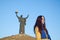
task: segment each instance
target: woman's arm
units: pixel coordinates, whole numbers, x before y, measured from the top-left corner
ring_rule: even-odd
[[[37,26],[36,26],[35,30],[36,38],[37,40],[41,40],[41,35]]]

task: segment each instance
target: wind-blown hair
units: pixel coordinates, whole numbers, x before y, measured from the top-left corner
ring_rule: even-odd
[[[41,15],[39,17],[38,15],[36,22],[34,26],[34,34],[35,32],[36,25],[38,27],[40,34],[42,30],[42,27],[46,32],[48,35],[48,32],[46,28],[45,21],[45,17]],[[44,17],[44,24],[42,24],[42,17]]]

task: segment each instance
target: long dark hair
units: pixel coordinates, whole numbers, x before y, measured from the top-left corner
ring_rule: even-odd
[[[48,32],[46,28],[45,21],[45,17],[44,16],[40,15],[39,17],[38,15],[36,22],[34,26],[34,34],[35,32],[36,25],[38,27],[40,34],[42,30],[42,27],[43,27],[43,28],[46,32],[48,35]],[[42,18],[43,17],[44,17],[44,24],[42,24],[42,20],[41,22]],[[43,25],[43,26],[42,26],[42,25]]]

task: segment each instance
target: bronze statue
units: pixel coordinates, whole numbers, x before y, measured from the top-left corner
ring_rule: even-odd
[[[26,32],[24,30],[26,29],[24,28],[26,24],[26,19],[27,19],[29,15],[25,18],[24,19],[22,14],[20,17],[16,14],[19,13],[17,11],[15,12],[18,19],[20,23],[19,35],[20,34],[24,34]]]

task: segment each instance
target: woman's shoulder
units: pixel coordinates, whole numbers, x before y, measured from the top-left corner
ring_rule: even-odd
[[[37,27],[36,25],[35,30],[38,30],[38,26]]]
[[[37,32],[39,31],[38,26],[35,27],[35,28],[36,33]]]

